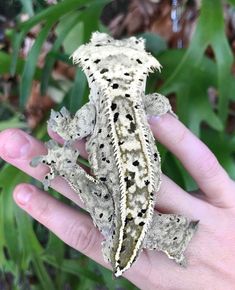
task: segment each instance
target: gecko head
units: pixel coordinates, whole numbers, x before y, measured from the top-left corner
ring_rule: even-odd
[[[137,38],[133,36],[129,38],[118,40],[120,39],[115,39],[107,34],[105,33],[95,32],[92,34],[91,43],[92,44],[96,46],[102,46],[109,45],[125,47],[131,48],[136,50],[143,51],[145,50],[145,40],[142,38]]]

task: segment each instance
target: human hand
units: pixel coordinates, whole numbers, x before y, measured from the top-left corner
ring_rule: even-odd
[[[168,114],[159,118],[151,118],[150,123],[154,136],[171,151],[175,154],[196,181],[203,194],[188,194],[163,174],[162,184],[158,194],[156,209],[161,212],[181,214],[195,220],[200,220],[198,230],[189,245],[185,253],[188,263],[187,268],[183,268],[167,258],[165,254],[159,252],[143,250],[138,259],[129,270],[125,272],[124,276],[141,289],[191,290],[225,290],[234,289],[235,281],[235,233],[234,229],[235,217],[235,184],[219,164],[212,152],[179,121]],[[65,242],[104,266],[109,267],[104,261],[101,252],[101,242],[103,238],[88,216],[62,203],[46,193],[31,185],[21,184],[14,189],[14,199],[20,207],[52,231]],[[33,169],[29,164],[34,156],[46,154],[46,148],[42,143],[18,129],[9,129],[0,133],[0,156],[6,161],[37,179],[42,180],[48,170],[46,166],[41,165]],[[56,178],[52,183],[52,187],[80,206],[83,206],[78,196],[62,178]],[[77,145],[82,156],[87,157],[84,147],[84,142],[80,141]],[[61,138],[49,131],[52,137],[62,143]]]

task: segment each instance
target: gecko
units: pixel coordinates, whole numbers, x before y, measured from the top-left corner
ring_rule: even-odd
[[[181,265],[186,266],[186,261],[184,252],[198,227],[198,221],[176,214],[164,214],[156,211],[157,197],[161,182],[161,162],[154,138],[147,121],[147,116],[159,116],[169,113],[175,116],[168,99],[159,93],[145,94],[146,79],[149,74],[156,70],[160,70],[161,66],[157,59],[145,50],[145,42],[143,38],[131,37],[119,40],[113,38],[106,33],[94,32],[89,43],[80,46],[72,55],[73,62],[81,67],[87,78],[90,90],[89,101],[78,110],[73,117],[64,106],[58,113],[52,110],[48,125],[52,130],[60,135],[65,141],[63,147],[53,140],[47,142],[48,154],[43,156],[36,156],[31,162],[31,166],[37,166],[40,162],[46,165],[51,169],[43,179],[44,188],[48,190],[51,180],[58,176],[62,176],[80,197],[84,204],[85,208],[90,214],[94,224],[103,235],[102,250],[105,261],[110,263],[115,277],[121,276],[125,271],[129,269],[144,249],[161,251]],[[73,145],[75,141],[86,138],[86,149],[88,153],[88,160],[91,167],[91,176],[78,163],[79,151]]]

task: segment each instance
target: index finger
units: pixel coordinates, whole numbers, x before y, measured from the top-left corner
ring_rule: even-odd
[[[160,117],[151,117],[149,120],[154,136],[172,152],[181,162],[195,180],[200,188],[203,190],[207,198],[207,201],[216,206],[223,207],[230,207],[235,204],[235,196],[232,190],[232,182],[227,173],[219,163],[215,156],[205,144],[201,141],[188,129],[179,120],[168,114]]]

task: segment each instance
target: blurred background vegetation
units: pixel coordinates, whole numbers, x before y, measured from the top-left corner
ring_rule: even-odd
[[[179,1],[135,0],[31,0],[0,0],[0,131],[9,128],[21,128],[42,140],[47,140],[46,122],[51,108],[59,109],[64,106],[74,113],[87,101],[88,89],[85,77],[79,68],[73,66],[69,57],[78,46],[89,40],[92,32],[97,30],[109,33],[118,38],[133,35],[145,37],[147,49],[158,58],[163,67],[162,72],[154,74],[148,79],[147,92],[159,91],[168,96],[174,109],[182,121],[211,148],[231,177],[235,180],[235,78],[234,54],[235,48],[235,0],[183,0]],[[0,289],[40,289],[52,290],[57,289],[69,290],[84,289],[137,289],[124,279],[113,280],[110,272],[64,244],[54,235],[29,217],[15,205],[12,199],[12,190],[19,182],[29,182],[41,186],[38,182],[0,160]],[[184,188],[189,191],[196,190],[197,186],[176,158],[159,144],[163,163],[163,171]],[[67,203],[69,201],[50,190],[53,195]]]

